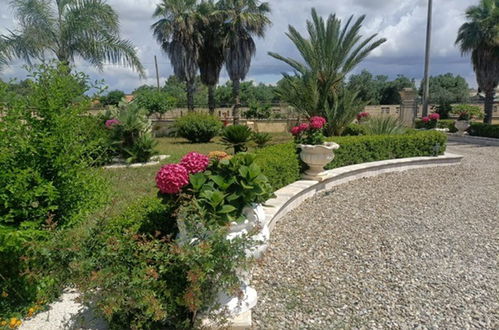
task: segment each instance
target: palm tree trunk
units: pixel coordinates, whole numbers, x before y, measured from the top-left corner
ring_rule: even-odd
[[[241,107],[240,100],[240,81],[241,80],[237,79],[233,81],[233,98],[234,102],[233,111],[233,124],[235,125],[239,125],[240,121],[240,105]]]
[[[216,103],[215,96],[216,85],[209,85],[208,88],[208,99],[209,113],[210,115],[214,115],[216,107]]]
[[[195,108],[194,105],[194,101],[195,85],[195,81],[193,80],[191,81],[187,81],[187,91],[186,89],[187,95],[187,102],[188,112],[193,112]]]
[[[485,99],[484,110],[485,114],[484,119],[484,123],[488,124],[492,124],[493,108],[495,92],[495,88],[490,88],[492,89],[487,89],[485,92]]]

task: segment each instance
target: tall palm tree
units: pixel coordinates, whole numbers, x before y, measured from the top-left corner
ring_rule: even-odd
[[[495,94],[495,90],[499,82],[499,0],[481,0],[478,5],[469,7],[466,11],[467,22],[460,27],[456,41],[460,48],[463,55],[471,52],[471,58],[479,87],[485,94],[485,113],[484,122],[490,124],[492,123],[493,106]]]
[[[0,37],[0,71],[1,71],[3,66],[7,64],[10,57],[7,51],[6,40],[5,42],[4,38]]]
[[[225,17],[224,24],[224,43],[226,68],[233,85],[234,108],[233,109],[234,123],[238,125],[240,117],[240,82],[245,79],[250,67],[252,57],[256,51],[256,47],[252,36],[263,37],[266,29],[271,23],[268,16],[270,12],[270,7],[268,2],[261,2],[258,0],[220,0],[218,4]]]
[[[290,26],[287,35],[297,48],[303,61],[297,60],[270,52],[269,55],[290,65],[296,74],[292,75],[284,74],[284,80],[279,88],[278,92],[284,101],[295,107],[295,109],[309,116],[319,115],[330,119],[328,131],[333,134],[341,133],[342,128],[337,125],[353,120],[355,115],[353,106],[358,98],[358,92],[346,93],[341,89],[346,75],[350,72],[376,48],[387,40],[383,38],[375,40],[376,34],[363,39],[360,31],[365,15],[354,21],[352,15],[342,27],[342,22],[334,15],[330,15],[326,21],[317,14],[316,10],[312,8],[312,20],[307,22],[308,38],[301,35],[294,27]]]
[[[198,8],[199,12],[206,20],[206,22],[201,21],[199,28],[201,32],[203,40],[200,49],[198,63],[200,71],[200,76],[202,83],[208,87],[208,101],[209,111],[213,116],[216,106],[215,95],[216,85],[218,84],[220,73],[224,63],[223,32],[223,15],[217,12],[215,4],[213,0],[202,1]]]
[[[206,19],[198,13],[197,0],[163,0],[158,5],[152,17],[160,19],[152,25],[153,32],[158,42],[169,57],[174,70],[175,75],[181,80],[186,82],[187,88],[187,103],[189,111],[194,111],[195,80],[198,69],[198,64],[200,48],[202,44],[202,36],[198,25]]]
[[[14,55],[25,60],[29,63],[34,59],[43,59],[47,53],[51,53],[60,61],[66,64],[72,63],[77,55],[101,69],[106,62],[127,66],[133,68],[144,76],[144,69],[131,42],[119,38],[119,18],[115,11],[103,0],[12,0],[11,5],[19,22],[19,28],[4,36],[7,45]]]

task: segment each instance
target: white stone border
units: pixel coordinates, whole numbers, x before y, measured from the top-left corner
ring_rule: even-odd
[[[157,155],[159,156],[155,156],[151,157],[151,161],[146,163],[142,163],[124,164],[121,163],[104,166],[101,168],[108,169],[115,169],[130,168],[134,168],[152,166],[160,164],[161,161],[166,159],[170,157],[170,155]]]
[[[460,143],[473,144],[489,146],[499,146],[499,138],[492,138],[476,136],[466,135],[461,135],[450,133],[448,134],[447,134],[449,143],[450,142],[455,142]]]
[[[275,227],[276,223],[284,216],[299,206],[307,199],[312,197],[318,193],[324,191],[329,190],[335,186],[339,185],[362,178],[370,177],[386,173],[406,171],[406,170],[429,167],[457,165],[461,162],[463,156],[446,152],[444,155],[433,157],[421,157],[394,159],[359,164],[342,167],[327,171],[324,180],[319,182],[312,180],[299,180],[284,187],[275,192],[276,197],[268,200],[264,205],[264,210],[269,229],[271,234]],[[230,329],[235,330],[240,330],[252,328],[251,310],[243,314],[235,317],[229,321]]]

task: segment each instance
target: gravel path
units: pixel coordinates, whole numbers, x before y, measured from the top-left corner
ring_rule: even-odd
[[[306,202],[282,219],[277,225],[272,235],[269,251],[255,271],[253,282],[259,294],[259,302],[253,313],[254,328],[267,329],[352,329],[409,329],[471,329],[499,329],[499,272],[497,266],[499,251],[499,147],[486,147],[453,144],[447,150],[466,156],[462,164],[457,166],[414,170],[359,180],[339,186]]]

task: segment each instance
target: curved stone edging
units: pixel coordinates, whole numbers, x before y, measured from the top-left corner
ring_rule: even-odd
[[[158,156],[154,156],[152,157],[150,162],[144,163],[123,164],[114,164],[101,167],[104,169],[111,169],[130,168],[134,168],[152,166],[160,164],[161,161],[166,159],[170,157],[170,155],[160,155]]]
[[[493,138],[476,136],[466,135],[458,135],[456,134],[451,133],[447,134],[449,142],[453,142],[469,144],[473,144],[489,146],[499,146],[499,138]]]
[[[333,187],[354,180],[374,176],[385,173],[405,171],[411,169],[427,167],[455,165],[461,162],[463,156],[445,152],[445,155],[434,157],[421,157],[394,159],[352,165],[329,170],[323,181],[319,182],[310,180],[300,180],[280,189],[275,192],[276,197],[267,201],[264,205],[265,214],[269,219],[269,228],[271,232],[278,220],[298,206],[305,200],[313,196],[319,192],[331,189]]]

